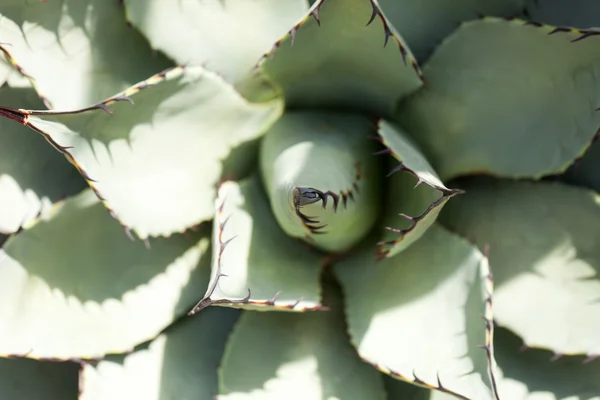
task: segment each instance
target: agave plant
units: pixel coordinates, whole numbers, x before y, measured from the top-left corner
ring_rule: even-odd
[[[600,125],[600,30],[600,8],[595,1],[551,0],[426,1],[384,0],[296,0],[27,0],[0,4],[1,77],[0,102],[0,244],[0,399],[78,399],[409,399],[600,399],[600,206],[600,146],[592,144]]]

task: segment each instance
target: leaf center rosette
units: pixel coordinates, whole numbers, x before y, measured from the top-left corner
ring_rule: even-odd
[[[377,144],[367,138],[374,133],[374,122],[365,117],[345,114],[310,112],[288,112],[268,131],[262,143],[260,155],[260,167],[264,184],[275,217],[283,231],[290,236],[301,239],[322,250],[329,252],[341,252],[351,248],[367,235],[377,219],[381,196],[380,166],[373,154],[377,149]]]

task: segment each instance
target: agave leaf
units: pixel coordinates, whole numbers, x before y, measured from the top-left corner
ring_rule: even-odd
[[[593,189],[600,194],[600,140],[596,139],[593,144],[587,150],[581,159],[576,161],[565,173],[566,181],[572,183]]]
[[[0,253],[0,354],[15,354],[35,358],[94,358],[105,354],[130,350],[133,346],[152,338],[190,308],[206,286],[200,266],[210,266],[208,229],[187,236],[175,235],[170,238],[159,238],[149,242],[150,248],[146,248],[142,242],[129,240],[118,223],[107,214],[92,190],[87,190],[59,204],[24,231],[8,239]]]
[[[220,74],[230,81],[235,81],[250,71],[260,56],[304,14],[308,8],[306,0],[255,0],[249,1],[227,0],[180,0],[175,4],[170,0],[124,0],[128,19],[147,37],[153,47],[162,51],[180,64],[202,64],[208,69]]]
[[[600,317],[600,196],[590,191],[557,183],[539,183],[504,181],[476,180],[463,185],[467,193],[449,204],[440,217],[443,222],[481,247],[490,246],[490,262],[496,281],[495,306],[496,323],[515,331],[529,346],[546,348],[560,354],[600,354],[600,343],[598,336]]]
[[[216,75],[199,67],[180,68],[162,72],[87,111],[45,112],[0,109],[0,114],[16,120],[39,132],[54,146],[72,160],[95,191],[122,224],[132,229],[142,239],[152,236],[167,236],[212,218],[217,181],[229,172],[222,165],[227,161],[233,164],[245,163],[249,153],[243,147],[260,136],[282,111],[282,105],[279,101],[258,105],[249,103],[238,95],[233,88]],[[241,149],[234,159],[227,160],[234,149]],[[125,98],[135,101],[134,105],[119,101]],[[106,113],[109,104],[115,116]]]
[[[528,19],[546,24],[562,26],[570,26],[578,28],[591,28],[600,26],[600,3],[594,0],[528,0],[528,8],[527,6]]]
[[[389,115],[396,100],[422,86],[421,72],[412,54],[400,36],[386,19],[375,0],[320,0],[315,2],[305,17],[284,36],[276,42],[272,50],[264,56],[252,79],[264,80],[263,73],[282,89],[287,103],[290,107],[303,106],[314,107],[325,106],[346,107],[370,110],[383,115]]]
[[[383,223],[387,230],[378,243],[378,253],[380,257],[391,257],[403,251],[420,238],[435,221],[445,203],[452,197],[462,191],[454,189],[449,189],[444,185],[419,148],[400,127],[382,119],[378,126],[378,134],[386,149],[379,153],[393,155],[395,165],[388,177],[393,176],[389,181],[386,204]],[[394,174],[397,172],[405,172],[402,174]]]
[[[355,255],[338,263],[334,268],[344,290],[346,301],[346,312],[351,340],[361,357],[382,371],[397,378],[464,398],[482,400],[493,398],[491,386],[488,380],[489,353],[477,347],[486,344],[486,337],[490,337],[492,327],[489,314],[486,310],[490,294],[487,288],[488,275],[486,258],[472,245],[434,223],[423,236],[400,256],[376,262],[368,246]],[[481,315],[485,315],[488,322],[482,321]]]
[[[375,144],[367,139],[374,131],[373,122],[363,115],[327,112],[287,112],[267,133],[262,143],[260,158],[260,165],[263,178],[274,215],[285,233],[290,236],[303,239],[308,243],[329,252],[343,252],[352,247],[367,234],[376,221],[380,207],[381,175],[377,160],[373,155]]]
[[[320,307],[320,291],[319,278],[323,256],[313,251],[301,242],[287,236],[279,227],[271,212],[268,201],[257,177],[239,182],[225,182],[220,186],[216,203],[216,213],[213,228],[213,249],[211,281],[204,297],[191,312],[195,313],[212,304],[248,308],[268,308],[301,311]]]
[[[571,41],[582,37],[581,33],[557,30],[552,27],[529,25],[526,21],[487,18],[465,23],[437,49],[424,67],[427,85],[400,105],[396,116],[425,150],[435,168],[443,179],[471,173],[485,173],[505,177],[539,177],[564,171],[586,148],[600,125],[600,81],[594,78],[600,71],[600,36],[589,37],[576,43]]]
[[[42,211],[48,209],[52,203],[67,195],[73,195],[86,187],[85,182],[74,167],[67,162],[62,156],[53,149],[40,137],[26,128],[6,119],[0,119],[0,211],[0,233],[11,234],[30,222]],[[15,89],[5,86],[0,89],[0,104],[32,108],[43,107],[35,92],[31,89]]]
[[[0,17],[2,21],[0,28],[0,37],[13,62],[34,80],[35,87],[47,105],[62,109],[83,107],[100,101],[157,72],[169,67],[171,63],[162,55],[153,53],[142,36],[126,23],[124,13],[118,1],[94,0],[34,1],[7,0],[0,5]]]
[[[553,359],[552,352],[532,349],[523,350],[521,347],[522,343],[518,337],[506,329],[498,329],[496,333],[496,353],[498,364],[502,371],[499,374],[498,388],[501,399],[522,400],[600,400],[600,362],[585,363],[585,357],[570,356]]]
[[[304,313],[269,313],[253,311],[245,311],[235,327],[227,345],[219,372],[220,400],[254,400],[307,399],[316,400],[339,399],[357,399],[384,400],[386,396],[381,374],[359,359],[348,341],[339,296],[334,295],[331,311],[316,311]],[[334,293],[328,290],[326,296]]]
[[[74,363],[66,362],[43,362],[27,359],[0,359],[0,398],[10,400],[14,399],[39,400],[76,400],[78,396],[78,387],[79,365]]]
[[[450,2],[446,0],[378,0],[389,21],[396,27],[408,44],[416,58],[421,62],[425,61],[430,55],[434,48],[447,36],[459,26],[460,22],[475,19],[481,15],[488,15],[502,17],[514,16],[523,12],[526,0],[455,0]]]
[[[213,399],[218,392],[217,371],[228,336],[239,315],[239,310],[212,307],[192,318],[187,318],[177,323],[153,340],[138,347],[132,353],[125,355],[110,355],[98,362],[84,365],[81,379],[81,392],[80,400],[124,400],[137,399],[152,400],[175,399],[180,400]]]

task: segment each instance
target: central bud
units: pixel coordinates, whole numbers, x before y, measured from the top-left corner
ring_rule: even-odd
[[[290,236],[300,238],[320,249],[330,252],[340,252],[350,249],[367,234],[377,218],[379,209],[381,176],[376,158],[372,155],[377,145],[367,138],[374,133],[373,123],[366,117],[349,114],[333,113],[287,112],[267,133],[262,143],[260,159],[262,176],[274,215],[284,232]]]

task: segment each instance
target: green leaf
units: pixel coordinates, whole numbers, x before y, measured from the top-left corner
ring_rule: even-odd
[[[293,27],[286,35],[276,42],[272,51],[265,54],[259,68],[282,89],[288,105],[292,107],[306,106],[311,107],[335,106],[365,109],[384,115],[389,115],[397,99],[415,90],[422,85],[421,72],[410,51],[394,28],[389,24],[379,9],[376,0],[318,0],[311,8],[305,18]],[[262,75],[257,71],[256,79],[262,79]]]
[[[79,364],[67,362],[43,362],[27,359],[0,359],[0,398],[10,400],[14,399],[39,400],[76,400],[78,396],[78,386]]]
[[[373,226],[378,216],[380,206],[381,188],[379,164],[373,154],[376,147],[368,138],[374,131],[373,123],[369,118],[357,114],[305,112],[287,112],[267,133],[262,143],[260,157],[260,165],[263,179],[273,212],[280,226],[287,235],[305,240],[309,244],[329,252],[342,252],[348,250],[364,237]]]
[[[222,175],[229,174],[222,166],[235,149],[242,149],[261,135],[283,111],[280,101],[259,105],[249,103],[238,95],[233,88],[216,75],[199,67],[172,69],[158,74],[86,112],[74,111],[57,113],[0,109],[4,113],[37,131],[75,163],[105,204],[122,223],[133,230],[142,239],[152,236],[168,236],[213,217],[216,185]],[[241,150],[231,162],[245,164],[249,155]],[[136,104],[119,102],[128,95]],[[106,113],[107,105],[111,106],[114,116]]]
[[[528,0],[528,4],[527,11],[529,19],[547,24],[562,26],[569,26],[579,28],[590,28],[600,26],[600,3],[594,0]]]
[[[248,1],[226,0],[179,0],[174,7],[172,0],[124,0],[128,18],[148,39],[153,47],[164,52],[179,64],[202,64],[208,69],[220,74],[230,81],[235,81],[250,71],[262,54],[270,49],[274,42],[302,17],[308,8],[306,0],[256,0]]]
[[[321,400],[338,399],[357,399],[384,400],[386,396],[381,375],[374,369],[360,360],[348,341],[342,311],[336,299],[331,311],[315,311],[304,313],[269,313],[253,311],[245,311],[235,327],[227,345],[219,373],[221,400],[255,399],[260,400],[301,399]]]
[[[496,333],[496,353],[498,364],[502,371],[501,378],[498,382],[500,398],[514,400],[600,400],[600,382],[598,378],[600,374],[600,362],[585,363],[585,357],[562,357],[554,361],[551,353],[547,351],[528,349],[524,351],[521,347],[522,343],[518,337],[505,329],[498,329]]]
[[[383,257],[391,257],[401,252],[418,240],[435,221],[445,203],[452,197],[462,191],[454,189],[449,189],[444,185],[419,148],[401,128],[383,119],[378,126],[378,133],[383,144],[387,148],[379,154],[390,154],[395,160],[395,166],[388,176],[387,199],[383,223],[386,227],[386,231],[378,243],[378,254]],[[394,174],[401,171],[403,174]]]
[[[303,311],[309,309],[320,308],[320,289],[319,280],[323,255],[316,253],[300,242],[286,235],[279,227],[271,212],[268,201],[258,178],[254,177],[241,182],[227,181],[220,186],[215,208],[216,212],[213,228],[213,249],[211,281],[204,297],[192,311],[194,314],[210,304],[220,304],[233,307],[286,309]]]
[[[492,325],[482,320],[481,315],[491,318],[484,306],[490,294],[483,284],[487,282],[488,269],[485,257],[471,244],[434,224],[422,238],[399,256],[377,262],[368,247],[336,265],[335,271],[341,282],[346,297],[346,312],[351,340],[361,357],[387,374],[431,388],[477,400],[493,399],[488,378],[488,354],[477,346],[486,344],[486,325],[491,329]]]
[[[6,119],[0,119],[0,209],[8,212],[0,212],[0,233],[10,234],[18,231],[20,227],[27,225],[41,212],[48,209],[54,202],[67,195],[73,195],[86,187],[85,182],[74,167],[62,156],[53,149],[38,135],[24,127],[16,124]],[[0,89],[0,104],[21,107],[43,107],[35,92],[31,89],[15,89],[5,86]]]
[[[425,61],[444,38],[457,28],[460,22],[476,19],[479,15],[486,15],[504,17],[513,16],[522,12],[526,1],[522,0],[455,0],[450,2],[446,0],[377,0],[391,23],[396,27],[408,44],[416,58],[421,62]]]
[[[0,36],[6,49],[14,60],[34,81],[36,88],[47,104],[61,109],[82,107],[96,103],[171,65],[165,57],[159,54],[153,54],[142,36],[127,24],[122,8],[117,1],[94,0],[33,1],[9,0],[0,4],[0,17],[2,21]]]
[[[495,276],[496,289],[494,299],[495,319],[497,323],[512,330],[524,339],[528,346],[547,348],[561,354],[600,354],[598,331],[600,322],[600,196],[596,193],[558,183],[541,183],[481,180],[466,181],[463,186],[468,193],[448,204],[440,219],[454,230],[470,239],[480,247],[489,246],[490,263]]]
[[[459,175],[481,173],[513,178],[534,177],[563,172],[586,148],[600,125],[599,99],[600,81],[595,79],[596,74],[600,74],[600,35],[572,43],[582,35],[561,30],[553,34],[553,27],[528,25],[526,21],[486,18],[462,24],[435,52],[424,67],[427,85],[400,105],[395,116],[422,146],[441,177],[446,180]]]
[[[586,151],[581,159],[576,161],[565,173],[565,177],[567,182],[590,188],[600,193],[600,141],[596,139],[596,140]]]
[[[208,269],[210,257],[207,253],[209,245],[208,231],[193,234],[186,238],[180,235],[152,240],[148,249],[143,242],[128,239],[120,225],[106,213],[100,202],[90,189],[81,194],[58,204],[33,225],[7,240],[0,253],[0,354],[15,354],[35,358],[94,358],[108,353],[123,352],[153,337],[190,308],[206,288],[206,270],[201,271],[202,262]]]
[[[186,318],[172,326],[151,342],[140,346],[132,353],[125,355],[110,355],[98,363],[84,365],[80,384],[82,392],[79,400],[129,400],[133,399],[154,400],[174,399],[181,400],[213,399],[218,391],[217,368],[221,360],[227,338],[239,314],[238,310],[212,307],[192,318]]]

